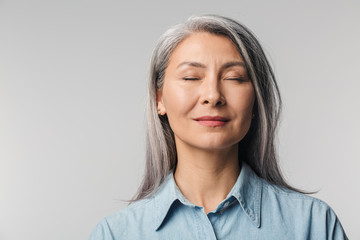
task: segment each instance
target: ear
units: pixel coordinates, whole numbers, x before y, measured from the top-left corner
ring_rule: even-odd
[[[156,97],[157,105],[157,110],[159,115],[165,115],[166,113],[165,104],[164,106],[163,98],[163,94],[162,89],[163,88],[159,89],[158,88]]]

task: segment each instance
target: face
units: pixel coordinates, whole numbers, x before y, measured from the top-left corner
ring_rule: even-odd
[[[253,86],[247,73],[243,60],[236,47],[227,37],[202,32],[192,34],[184,40],[176,47],[171,56],[165,73],[164,84],[157,94],[158,108],[162,114],[166,113],[171,127],[174,133],[177,149],[180,145],[207,150],[211,150],[231,148],[243,138],[249,129],[252,118],[252,111],[255,99]]]

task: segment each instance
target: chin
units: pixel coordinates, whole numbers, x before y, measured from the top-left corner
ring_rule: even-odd
[[[201,149],[210,151],[219,150],[223,150],[228,149],[239,143],[237,142],[230,142],[214,141],[206,143],[205,141],[200,144],[199,143],[196,147]]]

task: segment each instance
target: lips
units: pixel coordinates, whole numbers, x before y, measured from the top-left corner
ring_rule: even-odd
[[[230,119],[220,116],[204,116],[200,117],[193,119],[198,122],[200,125],[212,127],[217,127],[224,126],[226,123],[230,121]]]

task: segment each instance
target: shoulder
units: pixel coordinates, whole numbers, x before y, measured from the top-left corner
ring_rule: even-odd
[[[285,209],[286,207],[287,212],[298,212],[303,214],[307,214],[311,213],[316,216],[321,215],[328,213],[331,215],[335,214],[329,205],[323,201],[317,198],[301,193],[271,184],[263,180],[263,202],[264,206],[270,203],[273,207],[277,202],[279,210]]]
[[[144,218],[144,215],[148,215],[150,210],[153,209],[153,198],[146,198],[148,199],[143,199],[132,203],[126,207],[118,211],[113,214],[106,217],[106,219],[109,225],[112,229],[116,229],[120,224],[119,225],[120,222],[122,226],[128,225],[130,221],[131,222],[135,221],[139,221]]]
[[[278,201],[287,206],[291,206],[293,205],[303,210],[307,208],[324,212],[333,212],[330,206],[324,201],[312,196],[298,192],[269,183],[262,179],[263,183],[263,195],[267,200],[274,201]]]
[[[148,225],[151,218],[153,208],[153,198],[147,198],[132,203],[126,207],[104,218],[97,224],[90,237],[89,240],[107,240],[126,239],[129,231],[132,231],[135,226],[141,228],[141,226]]]
[[[287,189],[271,184],[270,184],[263,180],[262,207],[262,214],[264,222],[270,221],[272,222],[276,221],[285,224],[290,228],[302,228],[306,231],[312,232],[312,234],[324,234],[327,236],[339,236],[338,238],[334,237],[333,239],[346,239],[346,237],[340,222],[332,208],[325,202],[314,197]]]
[[[298,204],[300,202],[304,203],[305,205],[308,204],[312,205],[314,204],[324,208],[329,208],[328,204],[321,200],[317,198],[298,192],[282,187],[269,183],[262,179],[261,179],[263,187],[263,193],[266,197],[273,198],[279,201],[294,202]]]

